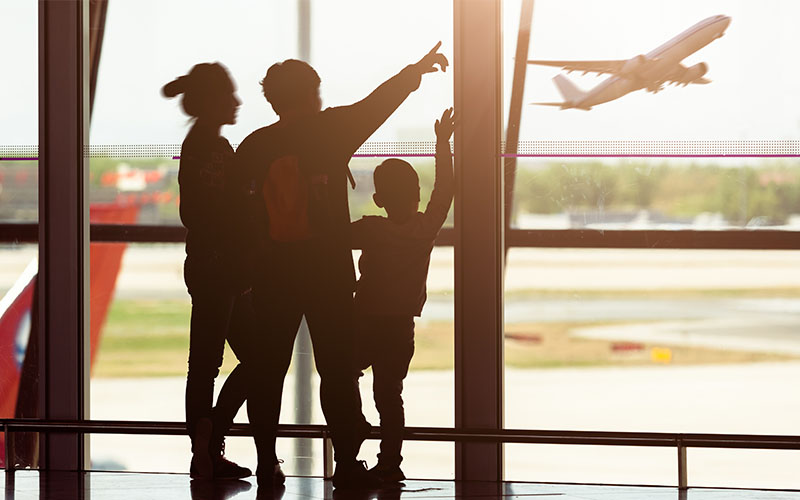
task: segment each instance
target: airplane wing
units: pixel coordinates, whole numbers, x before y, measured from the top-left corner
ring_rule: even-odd
[[[569,72],[578,71],[585,73],[612,74],[619,74],[628,60],[605,60],[583,61],[557,61],[535,60],[529,60],[528,63],[538,65],[557,67],[561,68]]]

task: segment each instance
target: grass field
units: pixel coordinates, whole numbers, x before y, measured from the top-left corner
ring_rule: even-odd
[[[506,366],[520,368],[553,368],[562,367],[643,365],[668,362],[676,365],[772,361],[793,359],[782,355],[653,344],[627,345],[604,340],[578,338],[570,335],[572,328],[592,326],[586,323],[553,323],[541,324],[507,324],[505,348]],[[136,377],[185,376],[188,353],[190,306],[186,301],[115,300],[110,309],[97,358],[93,367],[93,377]],[[454,357],[453,324],[448,322],[419,322],[416,331],[416,351],[411,370],[452,370]],[[236,365],[236,359],[227,347],[222,372],[228,372]]]

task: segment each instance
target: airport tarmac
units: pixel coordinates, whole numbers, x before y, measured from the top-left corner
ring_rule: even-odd
[[[799,435],[800,431],[800,395],[795,384],[800,378],[800,362],[701,366],[660,366],[617,368],[583,368],[532,370],[506,369],[506,428],[630,431],[695,432]],[[604,447],[561,445],[506,445],[506,477],[512,480],[636,484],[674,484],[676,474],[677,453],[671,448]],[[759,450],[689,450],[690,483],[695,485],[800,488],[800,452]],[[97,419],[182,420],[184,377],[132,379],[93,379],[91,386],[91,417]],[[97,435],[92,437],[92,455],[96,468],[184,472],[189,464],[189,443],[186,437],[160,437]],[[414,371],[406,381],[404,395],[408,426],[453,426],[453,373],[449,371]],[[406,475],[413,478],[453,478],[453,443],[409,442],[404,448]],[[279,453],[289,474],[309,465],[313,473],[321,474],[321,442],[315,441],[305,458],[296,459],[294,443],[280,439]],[[228,438],[227,456],[251,467],[256,464],[251,438]],[[291,375],[286,380],[281,422],[294,422],[294,381]],[[369,373],[361,382],[365,413],[373,425],[378,422],[369,391],[371,384]],[[316,394],[318,381],[315,375],[310,396],[313,408],[312,423],[323,423]],[[377,443],[369,440],[362,449],[361,457],[374,465]],[[245,411],[241,411],[236,420],[246,421]]]
[[[506,294],[505,315],[506,323],[586,323],[592,326],[574,333],[587,337],[728,348],[741,350],[800,353],[800,251],[619,250],[599,249],[532,249],[514,248],[509,254],[505,283]],[[115,293],[116,300],[189,300],[183,280],[184,249],[181,244],[129,245],[124,255]],[[420,321],[453,321],[453,248],[441,247],[433,251],[428,282],[429,298]],[[35,246],[27,245],[18,249],[0,249],[0,294],[7,290],[37,252]],[[626,323],[613,326],[594,326],[599,323]]]
[[[547,249],[515,248],[510,250],[506,269],[505,288],[507,293],[520,294],[531,291],[546,292],[609,292],[646,291],[773,290],[778,293],[783,290],[795,293],[800,289],[800,251],[682,250],[641,249],[629,250],[605,249]],[[179,244],[139,244],[127,246],[115,293],[118,298],[139,298],[188,299],[183,279],[184,248]],[[427,289],[433,294],[446,294],[453,292],[453,249],[449,247],[436,247],[432,255]],[[25,245],[17,248],[0,247],[0,293],[4,293],[36,254],[36,246]]]

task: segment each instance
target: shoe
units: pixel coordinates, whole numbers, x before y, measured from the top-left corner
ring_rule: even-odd
[[[385,484],[398,483],[406,479],[406,477],[399,466],[387,466],[379,462],[379,463],[369,471],[380,477]]]
[[[252,475],[252,471],[248,468],[240,466],[226,458],[224,453],[225,449],[224,437],[215,450],[209,450],[212,457],[213,469],[213,475],[214,479],[240,479],[248,477]]]
[[[239,465],[225,458],[225,455],[219,455],[213,459],[213,475],[214,479],[242,479],[252,475],[252,471],[248,468]]]
[[[193,454],[190,467],[190,477],[193,479],[212,479],[214,474],[214,466],[211,455],[208,453],[212,430],[212,423],[210,419],[206,417],[199,419],[195,427],[194,437],[192,447],[194,451]]]
[[[362,461],[358,461],[351,464],[345,465],[337,464],[332,480],[334,488],[353,489],[376,489],[383,486],[383,482],[379,476],[367,469],[366,462]]]
[[[285,482],[285,475],[281,468],[280,464],[284,461],[280,459],[272,466],[272,470],[263,470],[259,467],[256,474],[259,487],[273,487],[282,486]]]

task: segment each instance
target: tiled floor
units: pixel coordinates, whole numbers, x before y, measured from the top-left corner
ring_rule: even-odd
[[[83,474],[50,472],[18,471],[14,475],[2,473],[5,483],[5,500],[55,499],[60,500],[84,499],[99,500],[111,499],[118,500],[190,500],[307,499],[369,500],[376,499],[459,499],[552,498],[556,500],[638,500],[642,499],[665,500],[800,500],[800,492],[750,490],[696,489],[680,492],[676,488],[656,487],[634,487],[521,483],[497,483],[408,480],[402,488],[371,492],[349,492],[333,489],[331,484],[318,478],[288,478],[284,489],[266,492],[258,490],[254,480],[221,482],[216,484],[191,481],[186,475],[97,472]]]

